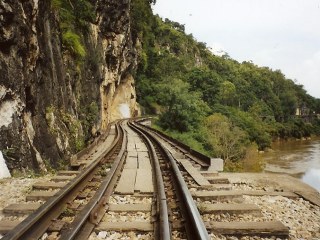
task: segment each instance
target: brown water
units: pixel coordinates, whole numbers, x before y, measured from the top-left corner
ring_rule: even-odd
[[[267,152],[262,155],[264,160],[266,164],[264,171],[269,172],[286,173],[298,178],[302,178],[302,181],[310,185],[320,191],[320,138],[317,139],[300,141],[286,141],[274,143],[272,146],[273,151]]]

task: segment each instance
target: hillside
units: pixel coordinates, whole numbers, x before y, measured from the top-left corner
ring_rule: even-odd
[[[133,33],[139,36],[141,43],[138,69],[136,75],[137,97],[139,102],[143,107],[145,114],[159,114],[159,119],[156,124],[162,130],[201,151],[215,157],[221,157],[232,164],[245,157],[254,148],[261,150],[268,148],[273,140],[278,139],[295,138],[302,139],[320,133],[320,122],[317,114],[320,113],[320,100],[314,98],[307,93],[302,86],[287,78],[278,70],[273,70],[267,67],[260,67],[251,62],[244,62],[240,63],[225,55],[221,57],[215,55],[207,48],[205,43],[199,42],[191,35],[185,34],[183,25],[160,17],[153,14],[149,1],[133,0],[132,13]]]

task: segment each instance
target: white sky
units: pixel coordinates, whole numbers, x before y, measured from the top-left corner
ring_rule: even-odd
[[[267,66],[275,70],[279,69],[289,78],[304,86],[308,93],[315,97],[320,98],[320,0],[157,0],[156,4],[153,8],[155,13],[160,15],[163,18],[167,18],[185,25],[187,34],[192,33],[195,38],[199,41],[207,43],[207,46],[217,50],[224,50],[234,59],[240,62],[252,60],[256,64],[260,66]]]

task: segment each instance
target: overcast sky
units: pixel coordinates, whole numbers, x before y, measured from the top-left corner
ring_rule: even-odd
[[[304,86],[308,93],[315,97],[320,98],[320,0],[158,0],[154,7],[154,13],[159,14],[163,18],[167,18],[185,25],[187,34],[192,33],[197,40],[202,42],[206,42],[208,47],[211,47],[216,50],[222,50],[228,53],[234,59],[240,62],[252,60],[256,64],[260,66],[267,66],[275,70],[279,69],[289,78]]]

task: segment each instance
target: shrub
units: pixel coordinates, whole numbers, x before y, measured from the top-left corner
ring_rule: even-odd
[[[77,57],[83,58],[86,54],[86,52],[83,45],[82,45],[80,40],[80,36],[70,30],[69,30],[65,32],[64,32],[62,37],[63,39],[63,43],[67,48],[71,50],[73,54]]]

